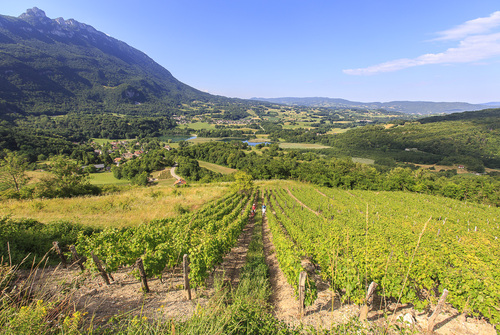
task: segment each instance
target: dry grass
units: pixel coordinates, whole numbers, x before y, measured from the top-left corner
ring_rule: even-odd
[[[428,165],[424,164],[406,163],[409,164],[413,164],[413,165],[421,167],[425,169],[428,169],[432,167],[437,171],[444,170],[457,170],[458,175],[459,174],[463,174],[472,173],[465,169],[459,169],[457,165],[452,166],[438,165],[434,164]],[[485,168],[485,172],[487,173],[492,172],[500,172],[500,169],[497,169]]]
[[[82,224],[102,227],[109,226],[115,227],[132,226],[155,219],[177,216],[175,208],[181,206],[192,212],[204,204],[225,194],[228,190],[227,186],[220,184],[212,184],[200,186],[196,185],[182,188],[175,188],[170,184],[151,187],[135,188],[117,193],[100,196],[70,198],[66,199],[7,200],[0,203],[0,217],[10,215],[14,218],[32,218],[44,223],[61,220],[65,220]]]
[[[40,170],[35,170],[37,171],[26,171],[26,175],[30,178],[29,184],[37,183],[37,182],[41,181],[42,178],[50,177],[52,175],[49,172]]]
[[[321,144],[302,143],[280,143],[279,146],[284,149],[321,149],[330,148],[329,146],[319,145]]]

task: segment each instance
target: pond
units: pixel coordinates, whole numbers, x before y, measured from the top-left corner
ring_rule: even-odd
[[[273,143],[271,142],[266,142],[268,141],[262,142],[253,142],[246,140],[241,142],[246,143],[250,146],[255,146],[260,144],[264,144],[264,145]]]

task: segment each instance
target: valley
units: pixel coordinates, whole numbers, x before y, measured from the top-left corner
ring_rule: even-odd
[[[500,109],[495,105],[416,101],[360,103],[343,99],[315,98],[239,99],[210,94],[184,84],[144,53],[84,23],[71,19],[50,19],[36,7],[18,17],[0,16],[0,334],[424,334],[496,334],[500,321],[500,221]]]

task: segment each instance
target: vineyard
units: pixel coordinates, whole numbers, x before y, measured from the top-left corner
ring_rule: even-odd
[[[264,190],[265,199],[269,207],[267,217],[280,266],[290,284],[296,288],[298,273],[305,270],[301,264],[301,259],[307,258],[315,264],[317,273],[328,282],[334,291],[339,292],[343,301],[362,304],[369,284],[373,281],[378,284],[377,294],[382,298],[382,302],[390,300],[413,304],[418,310],[435,303],[444,288],[450,292],[447,301],[460,311],[476,315],[480,313],[490,319],[493,324],[500,322],[500,254],[499,227],[500,209],[430,196],[396,192],[345,191],[336,189],[318,188],[301,184],[290,184],[290,187],[271,187]],[[314,283],[309,283],[306,293],[306,302],[314,301],[316,294]]]
[[[124,229],[110,228],[90,236],[80,235],[76,247],[78,254],[87,258],[93,268],[97,271],[98,265],[93,259],[97,259],[105,264],[105,271],[109,274],[116,271],[120,267],[133,266],[140,257],[147,277],[161,277],[165,269],[170,269],[182,263],[184,254],[190,254],[190,280],[193,285],[202,285],[208,276],[208,271],[221,261],[224,255],[228,253],[236,242],[243,228],[248,222],[251,206],[251,201],[257,194],[247,195],[234,193],[206,205],[200,210],[191,214],[187,214],[171,219],[155,220],[132,228]]]
[[[177,217],[150,221],[134,227],[116,228],[80,232],[70,253],[62,242],[60,258],[69,257],[84,270],[76,276],[99,272],[106,283],[110,284],[108,277],[119,285],[103,285],[97,277],[86,292],[99,292],[99,299],[103,299],[108,291],[114,302],[122,298],[130,273],[130,280],[138,286],[140,278],[143,291],[148,292],[147,279],[151,282],[157,301],[154,311],[163,309],[162,299],[168,294],[172,313],[182,310],[184,314],[206,297],[215,274],[222,274],[224,280],[238,288],[240,281],[231,279],[240,273],[235,264],[243,264],[247,255],[241,245],[249,242],[256,221],[261,221],[261,239],[266,241],[266,264],[245,265],[245,271],[258,275],[259,280],[266,280],[270,272],[274,273],[273,291],[277,292],[287,285],[286,302],[278,302],[292,312],[275,315],[279,321],[290,316],[309,322],[311,314],[320,312],[318,305],[329,306],[331,314],[320,316],[334,327],[333,314],[335,309],[338,315],[345,312],[341,306],[353,306],[361,312],[368,304],[367,290],[372,282],[377,284],[372,316],[384,310],[386,315],[396,315],[398,305],[414,306],[417,310],[432,311],[443,292],[449,292],[446,301],[462,314],[487,318],[492,325],[500,323],[500,233],[500,208],[426,195],[400,192],[379,192],[325,188],[294,182],[265,183],[250,193],[230,193],[209,202],[195,212],[182,214]],[[264,295],[272,288],[262,283],[247,287],[262,299],[256,306],[271,301]],[[253,203],[267,205],[266,215],[252,213]],[[200,288],[192,302],[189,285]],[[189,291],[188,299],[183,298],[182,288]],[[100,311],[103,320],[110,315]],[[133,291],[139,302],[141,293]],[[229,282],[227,276],[226,269],[232,273]],[[264,264],[262,251],[258,259]],[[329,297],[330,305],[325,303],[325,296]],[[265,307],[259,313],[268,313]],[[192,305],[182,305],[188,300]]]
[[[330,285],[331,290],[339,293],[344,303],[364,304],[367,287],[372,281],[378,284],[377,294],[382,298],[382,302],[397,301],[403,304],[412,303],[419,311],[434,303],[445,288],[450,292],[448,302],[460,311],[475,315],[482,314],[495,323],[500,322],[500,243],[498,239],[500,211],[496,208],[424,195],[388,192],[350,191],[315,187],[302,184],[290,184],[290,187],[269,187],[262,190],[263,199],[268,205],[267,219],[280,268],[298,297],[298,277],[305,270],[302,260],[307,259],[314,264],[317,274]],[[233,193],[209,204],[196,212],[170,219],[156,220],[131,228],[124,229],[110,228],[89,236],[79,235],[76,251],[87,258],[91,267],[97,271],[96,259],[105,264],[106,272],[110,274],[122,267],[132,266],[141,258],[147,277],[161,277],[164,271],[181,265],[184,253],[190,257],[190,281],[195,287],[204,285],[209,273],[234,246],[249,217],[252,203],[257,201],[259,194],[255,192],[251,195]],[[305,288],[305,305],[311,305],[318,296],[314,280],[308,278]]]

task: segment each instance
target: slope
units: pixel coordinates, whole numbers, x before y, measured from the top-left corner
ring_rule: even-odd
[[[53,20],[47,17],[43,11],[35,7],[17,18],[0,15],[0,100],[3,113],[16,107],[28,113],[42,114],[65,114],[70,111],[98,110],[133,114],[142,113],[163,112],[175,109],[180,104],[197,100],[202,101],[216,101],[220,98],[202,92],[182,83],[173,77],[170,72],[155,62],[144,53],[87,25],[71,19],[67,20],[59,18]]]

